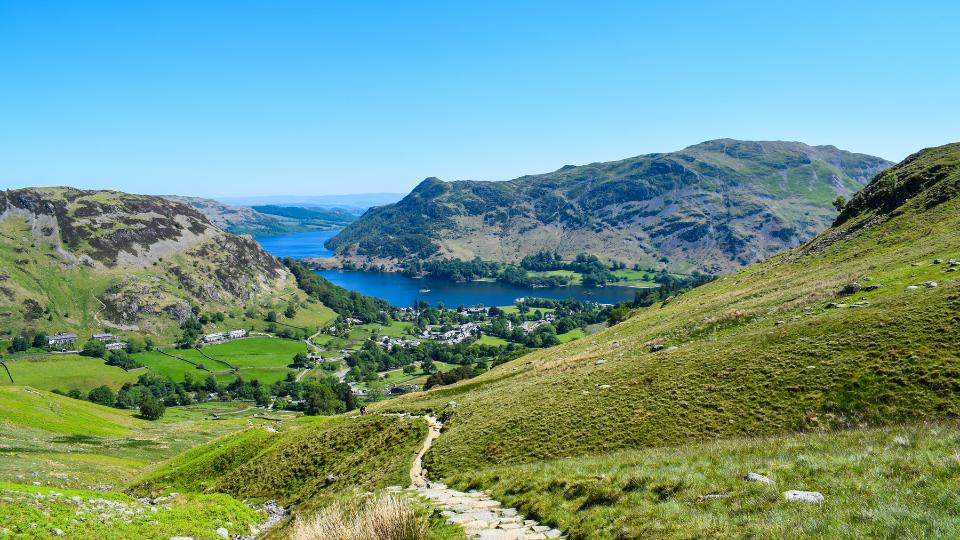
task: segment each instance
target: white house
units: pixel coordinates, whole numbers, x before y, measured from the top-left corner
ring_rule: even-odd
[[[229,339],[236,339],[245,337],[247,335],[247,331],[242,329],[236,329],[228,332]]]
[[[106,349],[112,351],[124,349],[126,347],[126,343],[124,342],[112,342],[106,344]]]
[[[55,347],[62,347],[72,345],[76,342],[77,338],[76,334],[64,333],[59,333],[55,335],[48,338],[48,345]]]
[[[222,332],[217,333],[213,333],[202,336],[201,340],[205,343],[214,343],[224,341],[226,338],[226,334]]]

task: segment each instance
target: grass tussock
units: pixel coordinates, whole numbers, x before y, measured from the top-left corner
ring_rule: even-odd
[[[428,536],[428,522],[419,515],[413,505],[407,500],[399,496],[390,494],[382,494],[353,504],[337,502],[310,517],[297,519],[293,524],[290,536],[291,540],[425,540]]]

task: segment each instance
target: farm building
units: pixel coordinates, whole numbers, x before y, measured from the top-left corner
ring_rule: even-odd
[[[60,347],[71,346],[76,342],[77,338],[76,334],[64,333],[59,333],[55,335],[48,338],[48,345],[52,347]]]
[[[98,334],[92,335],[92,339],[100,341],[104,343],[112,343],[117,341],[117,337],[110,333],[102,333]]]

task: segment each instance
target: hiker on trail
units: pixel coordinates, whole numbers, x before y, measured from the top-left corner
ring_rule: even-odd
[[[365,416],[366,414],[366,406],[361,406],[360,411],[361,416]]]

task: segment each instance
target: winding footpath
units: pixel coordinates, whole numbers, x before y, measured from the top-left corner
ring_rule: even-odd
[[[469,539],[499,540],[537,540],[563,538],[561,531],[528,519],[524,519],[515,508],[505,508],[497,501],[481,491],[473,490],[466,492],[455,490],[441,483],[428,481],[423,465],[423,458],[435,439],[441,435],[442,424],[433,416],[416,417],[408,416],[412,418],[422,418],[428,423],[429,431],[422,447],[416,458],[410,471],[411,486],[408,490],[432,502],[447,519],[447,524],[455,524],[461,527]]]

